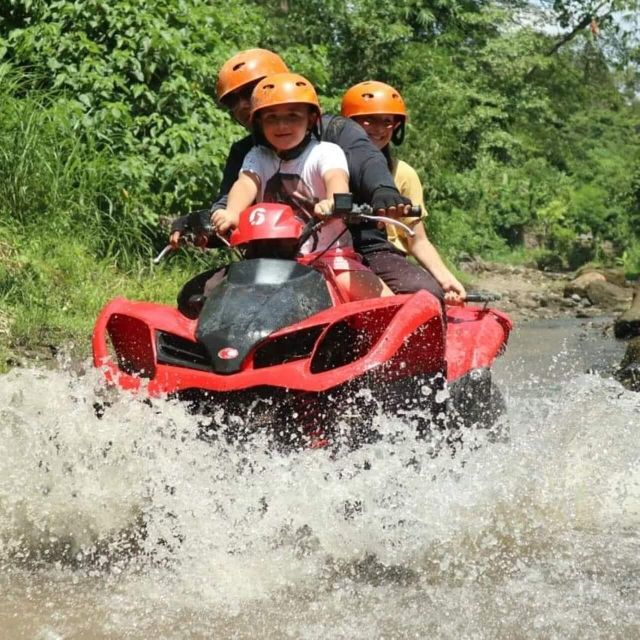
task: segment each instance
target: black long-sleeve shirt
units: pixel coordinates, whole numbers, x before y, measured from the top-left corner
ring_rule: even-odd
[[[339,116],[323,115],[322,120],[322,140],[340,145],[346,155],[349,172],[349,185],[355,201],[359,203],[371,203],[375,190],[382,187],[396,190],[396,186],[389,171],[386,158],[371,142],[366,133],[359,125],[350,119]],[[211,211],[226,207],[228,193],[239,175],[245,157],[254,144],[252,136],[249,135],[232,144],[225,166],[218,196],[210,207]],[[385,229],[378,229],[376,223],[362,223],[350,227],[356,250],[364,255],[379,250],[397,251],[387,240]]]

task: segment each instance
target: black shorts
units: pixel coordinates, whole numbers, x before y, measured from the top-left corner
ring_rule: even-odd
[[[433,275],[422,267],[412,263],[402,254],[391,251],[383,250],[364,255],[364,263],[378,276],[386,283],[393,292],[399,294],[414,293],[420,290],[427,290],[440,300],[444,300],[444,291]]]

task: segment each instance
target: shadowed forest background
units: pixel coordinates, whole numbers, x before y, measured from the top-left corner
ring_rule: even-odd
[[[215,196],[230,143],[245,134],[215,103],[216,74],[223,61],[241,49],[264,46],[280,53],[291,69],[308,77],[317,87],[325,111],[338,113],[341,94],[352,84],[372,78],[399,88],[410,110],[406,141],[395,152],[415,167],[423,181],[429,213],[428,233],[453,266],[463,253],[514,262],[535,262],[540,268],[574,269],[589,261],[623,267],[630,278],[640,273],[640,44],[637,0],[588,1],[392,0],[149,0],[6,0],[0,4],[0,348],[6,357],[19,345],[77,338],[88,350],[88,334],[99,307],[116,294],[171,302],[184,279],[210,264],[212,257],[183,252],[161,268],[152,268],[151,257],[167,242],[162,220],[207,205]]]

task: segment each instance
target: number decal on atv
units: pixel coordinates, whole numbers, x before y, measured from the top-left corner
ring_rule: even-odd
[[[250,225],[255,226],[262,225],[265,221],[265,216],[266,210],[263,208],[255,208],[251,213],[249,217],[249,221]]]

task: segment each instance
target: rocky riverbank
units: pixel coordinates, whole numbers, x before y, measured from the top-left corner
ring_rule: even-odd
[[[585,268],[576,273],[554,273],[523,266],[506,265],[475,258],[461,262],[460,269],[468,275],[467,291],[483,291],[498,294],[502,297],[493,306],[508,313],[517,324],[536,319],[549,319],[566,316],[589,319],[604,316],[615,318],[606,329],[612,338],[631,338],[628,356],[620,367],[632,375],[625,376],[640,388],[640,285],[627,283],[621,270]],[[84,344],[71,346],[64,335],[40,335],[39,339],[28,345],[16,344],[11,340],[9,323],[0,310],[0,336],[10,347],[4,354],[4,367],[25,366],[34,363],[47,366],[56,366],[61,351],[70,355],[70,361],[85,362],[89,347],[89,336]]]
[[[634,287],[625,282],[623,272],[616,270],[585,269],[576,273],[561,273],[547,272],[523,266],[508,265],[474,259],[461,263],[460,269],[467,273],[471,282],[467,287],[467,291],[485,291],[500,294],[502,298],[493,305],[506,312],[517,322],[535,319],[547,319],[565,316],[588,318],[603,316],[616,316],[629,309],[633,297]]]
[[[467,273],[471,282],[467,287],[468,291],[484,291],[500,294],[501,298],[493,306],[508,313],[516,323],[524,322],[534,319],[547,319],[566,316],[588,319],[603,316],[615,318],[605,330],[612,338],[629,339],[625,355],[615,374],[617,379],[629,389],[640,392],[640,283],[627,283],[621,270],[585,268],[576,273],[551,273],[525,267],[499,264],[473,259],[462,264],[461,269]]]

